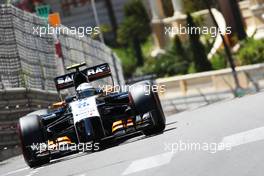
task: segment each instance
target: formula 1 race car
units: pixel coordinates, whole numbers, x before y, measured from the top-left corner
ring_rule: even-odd
[[[104,141],[119,138],[137,132],[141,132],[147,136],[162,133],[165,128],[165,118],[159,98],[158,93],[151,88],[147,93],[145,88],[150,88],[154,85],[153,81],[144,81],[131,85],[129,90],[125,92],[123,91],[117,92],[113,91],[109,93],[102,89],[93,87],[92,82],[106,78],[111,78],[113,83],[113,80],[110,68],[108,64],[103,64],[81,70],[80,67],[85,66],[85,62],[67,68],[68,70],[75,69],[75,71],[55,78],[55,84],[58,91],[74,87],[75,93],[67,97],[61,102],[54,104],[55,109],[49,110],[41,110],[33,112],[19,119],[18,129],[24,158],[27,164],[31,167],[37,167],[47,163],[51,160],[52,156],[61,153],[76,150],[81,151],[76,145],[83,144],[91,144],[91,151],[96,151]],[[67,146],[64,152],[60,146]],[[72,150],[71,146],[75,146]]]

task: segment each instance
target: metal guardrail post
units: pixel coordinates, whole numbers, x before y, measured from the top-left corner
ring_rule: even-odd
[[[227,43],[225,38],[224,37],[220,31],[219,35],[221,36],[223,42],[227,57],[227,59],[229,63],[232,70],[232,74],[235,82],[236,87],[235,90],[235,95],[236,97],[240,97],[243,96],[243,92],[239,82],[238,76],[235,68],[236,67],[229,47]],[[209,0],[205,0],[205,5],[206,3],[207,8],[212,19],[217,28],[220,29],[218,24],[211,10],[211,6]]]

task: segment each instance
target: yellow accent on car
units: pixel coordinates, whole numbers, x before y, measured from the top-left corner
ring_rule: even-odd
[[[50,145],[54,145],[54,142],[49,140],[48,139],[48,143],[49,147]]]
[[[62,102],[57,102],[52,104],[52,108],[56,109],[59,108],[64,107],[66,105],[65,101],[60,101]]]
[[[65,136],[61,136],[63,137],[59,137],[55,140],[57,141],[52,141],[48,140],[48,147],[51,149],[55,149],[58,145],[63,144],[72,144],[72,143],[69,137]]]
[[[124,127],[122,121],[123,120],[119,120],[119,121],[114,122],[112,126],[112,133],[119,129],[123,128]]]
[[[86,64],[86,62],[81,62],[83,63],[74,64],[65,68],[68,70],[78,67],[85,66]]]
[[[112,133],[113,133],[117,130],[130,127],[133,126],[134,126],[133,120],[130,118],[129,119],[123,122],[122,120],[117,121],[113,123],[112,128]]]
[[[66,136],[61,137],[57,138],[57,142],[60,143],[62,142],[71,143],[71,140]]]
[[[52,141],[48,140],[48,148],[54,150],[56,147],[56,143],[55,145],[54,141]]]
[[[132,120],[133,119],[128,119],[127,122],[126,126],[129,127],[129,126],[133,126],[134,124]]]

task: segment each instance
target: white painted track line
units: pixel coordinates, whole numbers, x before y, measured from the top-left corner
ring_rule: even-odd
[[[25,170],[30,169],[29,167],[24,167],[26,168],[17,169],[17,170],[6,173],[3,175],[1,176],[6,176],[11,175],[16,173],[21,172]]]
[[[169,152],[165,153],[149,157],[133,161],[128,167],[122,174],[122,175],[126,175],[130,174],[160,166],[170,163],[171,160],[173,156],[173,152]],[[234,147],[250,143],[259,141],[264,140],[264,127],[259,127],[261,128],[257,128],[250,130],[227,136],[223,138],[222,143],[227,143],[230,147]]]
[[[122,175],[126,175],[137,172],[145,170],[156,167],[164,165],[170,163],[171,160],[173,156],[173,154],[172,152],[168,152],[166,153],[165,153],[149,157],[133,161],[129,166],[122,174]]]
[[[261,128],[257,128],[247,131],[246,131],[239,133],[224,137],[222,141],[223,143],[227,143],[228,144],[232,147],[240,146],[241,145],[250,143],[255,142],[262,140],[264,140],[264,127],[259,127]]]

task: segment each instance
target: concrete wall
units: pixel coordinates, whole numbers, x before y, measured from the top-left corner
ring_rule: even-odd
[[[178,76],[160,79],[157,80],[158,84],[165,85],[166,89],[165,93],[160,95],[165,112],[168,114],[174,113],[194,108],[227,99],[234,98],[234,92],[235,88],[234,81],[232,76],[231,69],[224,69],[222,70],[212,71],[194,74],[191,74],[182,76]],[[263,89],[264,87],[264,64],[257,64],[253,65],[237,67],[238,75],[241,87],[243,88],[243,93],[254,93]]]

